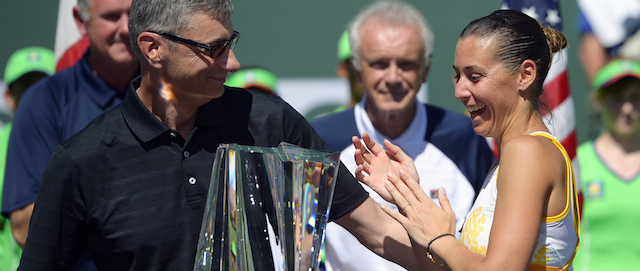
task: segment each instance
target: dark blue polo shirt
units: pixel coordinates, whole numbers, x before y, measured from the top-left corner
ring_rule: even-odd
[[[116,90],[107,85],[105,81],[93,74],[87,60],[88,52],[77,64],[54,75],[39,81],[28,90],[22,98],[14,119],[7,154],[7,160],[4,186],[2,200],[2,215],[7,216],[11,212],[34,202],[41,178],[47,163],[56,146],[81,130],[93,119],[121,102],[125,90]]]
[[[96,266],[101,270],[191,270],[193,266],[211,175],[211,170],[217,147],[222,143],[273,147],[284,141],[310,149],[329,150],[328,146],[315,132],[307,121],[291,107],[278,97],[236,88],[227,88],[222,96],[200,107],[194,128],[186,140],[158,120],[142,103],[134,91],[139,83],[137,78],[121,104],[96,119],[85,129],[57,147],[45,171],[32,216],[30,233],[21,262],[20,270],[52,270],[65,269],[72,265],[87,242],[91,248]],[[329,219],[334,220],[350,212],[362,203],[368,195],[348,171],[341,165]]]

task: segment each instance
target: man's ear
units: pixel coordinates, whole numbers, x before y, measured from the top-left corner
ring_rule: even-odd
[[[138,46],[140,49],[144,58],[149,65],[155,68],[162,68],[161,59],[161,50],[167,48],[167,44],[163,41],[159,35],[151,32],[142,32],[138,37]]]
[[[86,23],[82,17],[81,15],[81,11],[80,7],[76,5],[73,9],[73,16],[76,24],[80,33],[83,37],[87,35],[87,32],[85,24]]]
[[[362,66],[360,64],[360,70],[356,68],[353,62],[353,60],[351,57],[349,61],[348,60],[349,66],[349,67],[353,73],[357,82],[362,86],[364,86],[361,69],[362,69]]]
[[[425,66],[422,78],[421,77],[421,82],[424,83],[427,81],[428,75],[432,62],[432,55],[429,55],[425,60]]]

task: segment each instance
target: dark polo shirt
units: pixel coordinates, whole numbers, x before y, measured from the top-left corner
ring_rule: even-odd
[[[99,270],[192,270],[194,262],[198,237],[202,221],[216,148],[222,143],[262,146],[276,146],[283,141],[311,149],[329,150],[307,121],[280,98],[236,88],[226,88],[224,95],[200,107],[194,129],[186,140],[163,124],[148,111],[135,93],[140,83],[137,77],[120,105],[97,118],[83,130],[57,147],[46,169],[38,192],[29,235],[19,270],[56,270],[71,268],[87,243],[92,249],[95,263]],[[356,208],[368,195],[346,169],[341,166],[329,220],[335,220]]]

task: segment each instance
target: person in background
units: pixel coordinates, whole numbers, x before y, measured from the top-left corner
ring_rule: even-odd
[[[353,67],[351,65],[351,51],[349,41],[349,35],[347,29],[341,33],[338,43],[337,50],[338,63],[336,67],[336,74],[338,77],[346,80],[349,88],[349,101],[345,104],[335,104],[323,105],[318,107],[305,115],[306,118],[311,122],[341,111],[351,108],[361,100],[364,94],[364,90],[358,81]]]
[[[334,112],[339,112],[354,106],[359,102],[360,102],[365,93],[365,92],[361,85],[358,81],[356,77],[356,73],[353,68],[351,64],[351,50],[349,40],[349,33],[346,29],[341,35],[338,44],[337,57],[338,55],[338,64],[336,68],[336,74],[341,78],[347,79],[348,81],[350,93],[350,99],[349,104],[336,108]]]
[[[640,227],[640,201],[638,197],[640,187],[640,63],[634,60],[624,59],[616,59],[604,66],[594,77],[592,97],[594,109],[600,113],[602,124],[601,134],[594,140],[586,142],[579,146],[577,154],[579,159],[582,179],[581,186],[584,197],[584,205],[582,213],[582,239],[574,261],[574,270],[640,270],[640,236],[634,234]]]
[[[486,179],[470,212],[466,215],[460,239],[456,240],[456,215],[452,208],[448,189],[441,188],[437,191],[440,206],[436,205],[418,186],[410,159],[402,160],[403,169],[395,166],[382,148],[367,135],[363,134],[364,145],[356,136],[352,140],[356,148],[357,177],[396,204],[398,210],[382,206],[388,214],[401,223],[410,234],[415,255],[424,255],[423,260],[441,264],[451,270],[570,270],[580,238],[580,221],[577,195],[571,159],[559,141],[551,135],[542,120],[541,108],[546,107],[540,99],[553,54],[567,46],[565,35],[550,27],[542,27],[536,20],[521,12],[512,10],[498,10],[467,25],[458,39],[453,67],[455,94],[469,112],[475,132],[480,135],[495,138],[498,145],[499,157]],[[386,140],[384,145],[402,157],[403,152]],[[428,175],[421,175],[421,181],[433,177]],[[398,170],[389,171],[390,166]]]
[[[16,241],[22,248],[27,238],[30,220],[36,196],[45,167],[57,145],[84,128],[91,120],[120,103],[125,94],[130,81],[139,73],[139,64],[131,48],[128,35],[128,22],[131,0],[79,0],[73,12],[79,31],[82,35],[88,37],[90,44],[82,59],[72,66],[35,84],[23,97],[14,119],[7,152],[7,160],[1,210],[2,215],[9,218]],[[77,268],[81,270],[95,270],[88,249],[79,262]]]
[[[351,137],[367,133],[378,143],[389,140],[407,150],[407,155],[397,159],[415,159],[415,166],[419,176],[430,176],[421,180],[420,187],[435,200],[438,187],[446,187],[450,191],[454,208],[459,217],[456,229],[462,228],[463,215],[469,211],[494,158],[484,138],[474,134],[470,119],[462,114],[419,102],[416,96],[422,84],[426,81],[433,49],[433,34],[427,21],[421,13],[409,4],[399,1],[377,1],[367,7],[354,17],[349,26],[352,65],[355,69],[355,76],[366,93],[361,101],[351,108],[312,122],[313,127],[334,151],[341,151],[341,159],[351,173],[355,173],[356,166],[353,156],[355,149],[351,143]],[[372,253],[350,234],[333,222],[327,225],[325,267],[329,270],[403,270],[399,266]],[[378,194],[365,186],[373,200],[392,207]]]
[[[27,47],[15,51],[10,57],[6,65],[4,79],[7,85],[7,89],[4,95],[5,103],[11,112],[15,112],[22,96],[30,86],[45,77],[55,73],[54,52],[44,47]],[[0,270],[16,270],[23,250],[18,245],[13,237],[10,223],[8,219],[4,217],[0,217]],[[8,121],[0,130],[0,191],[4,182],[6,155],[12,124]]]
[[[226,80],[225,85],[231,87],[250,89],[262,92],[271,95],[278,95],[277,89],[278,83],[277,77],[270,71],[264,68],[255,66],[251,67],[242,68],[236,72],[230,74]]]
[[[588,80],[592,84],[596,73],[607,63],[613,59],[624,57],[640,60],[640,0],[619,0],[615,1],[601,0],[577,0],[578,8],[578,30],[580,35],[579,48],[579,57]]]

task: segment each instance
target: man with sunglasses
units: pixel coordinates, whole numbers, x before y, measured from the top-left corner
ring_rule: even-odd
[[[230,0],[133,0],[129,28],[133,47],[140,61],[141,76],[133,80],[127,95],[119,106],[97,118],[83,130],[56,149],[44,173],[34,210],[31,227],[21,263],[21,270],[64,270],[73,265],[83,247],[89,243],[98,270],[188,270],[193,268],[216,148],[222,143],[262,146],[276,146],[283,141],[311,149],[330,150],[302,116],[280,98],[255,91],[223,86],[226,75],[241,68],[232,50],[241,35],[234,30],[231,18],[233,7]],[[341,165],[329,219],[345,227],[376,252],[411,269],[417,268],[406,231],[377,205],[350,174]],[[270,258],[269,251],[252,251]],[[260,233],[266,232],[266,225],[257,225]],[[255,270],[269,270],[275,267],[266,265]]]
[[[43,172],[51,155],[58,144],[68,139],[87,125],[94,118],[120,103],[128,87],[129,83],[139,72],[138,61],[131,48],[128,36],[128,16],[132,0],[79,0],[77,5],[68,15],[73,15],[81,34],[89,39],[90,45],[83,58],[73,66],[41,81],[31,87],[22,99],[15,116],[8,146],[5,180],[2,199],[2,215],[9,218],[15,239],[22,248],[25,244],[31,215]],[[77,270],[95,270],[88,249],[78,263]]]

